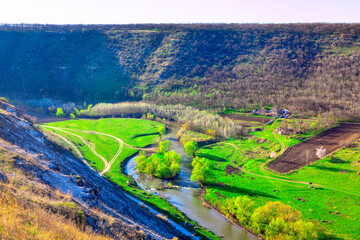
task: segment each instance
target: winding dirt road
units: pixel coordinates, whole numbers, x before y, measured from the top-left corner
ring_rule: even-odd
[[[50,132],[50,134],[52,134],[56,136],[61,139],[68,144],[75,150],[77,154],[80,158],[82,162],[83,162],[87,165],[92,169],[93,169],[87,162],[84,157],[76,146],[70,141],[64,137],[54,132]]]
[[[49,126],[45,126],[43,127],[54,129],[74,136],[80,139],[84,144],[90,148],[90,150],[104,162],[104,169],[98,174],[102,175],[109,171],[112,165],[120,154],[121,154],[124,144],[124,142],[120,139],[114,136],[107,134],[93,131],[85,130],[81,130],[66,128],[62,128]],[[75,131],[84,133],[95,134],[106,136],[113,138],[119,142],[119,148],[117,152],[112,158],[109,162],[102,156],[98,153],[96,151],[95,146],[93,143],[89,143],[82,137],[66,130]],[[69,140],[66,141],[69,145],[69,141],[74,148],[75,147],[82,157],[83,157],[77,147],[70,142]],[[57,134],[55,135],[60,136],[62,140],[67,139]]]

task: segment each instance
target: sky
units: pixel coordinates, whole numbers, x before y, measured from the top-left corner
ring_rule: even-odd
[[[53,24],[117,24],[140,23],[278,23],[319,22],[347,22],[351,23],[360,22],[360,0],[215,0],[118,0],[0,0],[0,23],[30,23]]]

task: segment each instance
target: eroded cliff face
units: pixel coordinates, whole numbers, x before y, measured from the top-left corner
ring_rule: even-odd
[[[158,239],[178,237],[182,239],[188,238],[183,233],[178,232],[174,226],[153,214],[148,209],[141,207],[127,196],[122,190],[103,178],[78,159],[71,153],[47,140],[45,136],[34,127],[24,115],[20,113],[18,109],[4,102],[0,101],[0,147],[15,154],[15,165],[31,175],[36,181],[47,187],[52,191],[58,190],[63,193],[71,196],[73,202],[77,204],[87,215],[86,220],[88,225],[92,226],[95,230],[100,229],[101,218],[94,212],[105,214],[113,218],[116,224],[103,228],[112,236],[117,236],[116,232],[122,232],[122,237],[127,238],[158,238]],[[1,175],[5,182],[7,175],[3,172]],[[11,171],[7,174],[11,176]]]

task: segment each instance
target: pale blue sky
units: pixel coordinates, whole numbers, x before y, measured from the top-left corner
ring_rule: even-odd
[[[0,23],[39,23],[62,24],[115,24],[138,23],[274,23],[319,22],[360,22],[360,0],[237,0],[124,0],[0,0]]]

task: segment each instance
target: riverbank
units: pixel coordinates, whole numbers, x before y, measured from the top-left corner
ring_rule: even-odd
[[[166,197],[168,202],[202,226],[214,232],[216,235],[224,237],[226,239],[231,239],[254,240],[258,238],[232,222],[213,208],[204,207],[201,197],[202,188],[197,184],[190,180],[192,167],[191,166],[191,159],[188,159],[183,149],[183,145],[179,142],[175,136],[178,131],[173,128],[166,137],[171,141],[176,152],[182,155],[184,160],[182,170],[177,179],[169,180],[161,180],[141,175],[136,173],[135,164],[136,164],[134,160],[126,164],[127,173],[133,176],[137,183],[139,185],[144,189],[155,194],[161,195]],[[181,186],[181,189],[166,189],[160,192],[156,186],[162,184],[166,186],[169,183],[175,186]]]
[[[213,206],[212,204],[207,201],[206,200],[204,197],[206,194],[206,187],[202,187],[203,191],[201,197],[201,199],[207,206],[208,207],[215,211],[219,214],[223,216],[223,217],[227,219],[233,224],[241,228],[255,236],[260,240],[266,240],[262,236],[254,232],[250,229],[244,226],[239,222],[232,218],[230,218],[224,215],[221,211],[217,206]]]

